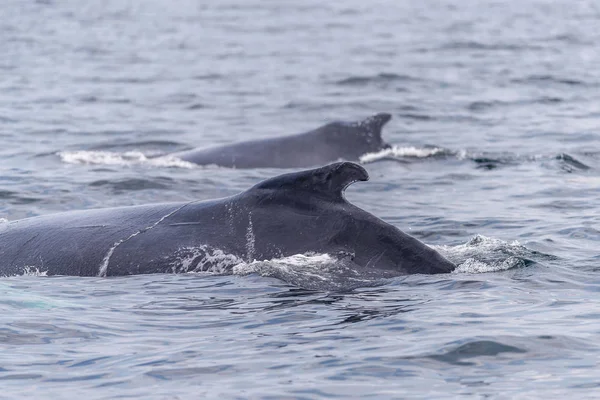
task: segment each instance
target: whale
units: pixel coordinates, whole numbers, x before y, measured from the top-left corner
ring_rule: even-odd
[[[360,121],[349,122],[339,121],[329,123],[318,128],[304,133],[274,138],[259,139],[205,148],[198,148],[190,150],[172,153],[168,155],[198,165],[214,165],[224,167],[244,169],[253,168],[306,168],[319,166],[338,161],[358,161],[362,155],[380,151],[392,147],[382,139],[382,128],[391,119],[391,115],[387,113],[378,113]]]
[[[339,162],[317,168],[284,174],[267,179],[236,195],[219,199],[72,211],[11,221],[0,224],[0,276],[19,275],[33,271],[45,275],[92,276],[102,277],[160,273],[208,272],[230,273],[236,264],[258,260],[268,260],[300,254],[322,254],[341,255],[360,271],[383,271],[386,276],[447,273],[456,267],[435,250],[372,214],[348,202],[344,194],[347,187],[355,182],[369,180],[368,172],[361,166],[351,162]]]

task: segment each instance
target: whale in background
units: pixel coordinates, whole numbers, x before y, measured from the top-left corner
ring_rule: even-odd
[[[391,115],[387,113],[379,113],[361,121],[351,122],[332,122],[310,131],[299,134],[275,138],[260,139],[206,148],[201,148],[169,154],[185,161],[200,165],[214,165],[233,168],[304,168],[318,166],[341,160],[356,161],[364,154],[380,151],[391,147],[382,138],[382,128],[391,119]]]

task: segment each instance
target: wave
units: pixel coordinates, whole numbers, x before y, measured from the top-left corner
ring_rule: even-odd
[[[391,148],[372,153],[367,153],[360,157],[359,161],[362,163],[369,163],[384,160],[398,158],[427,158],[435,156],[440,156],[452,154],[452,153],[445,149],[437,147],[419,147],[409,146],[405,147],[397,146],[392,146]]]
[[[176,273],[229,274],[242,276],[254,274],[264,277],[278,279],[290,285],[311,290],[346,291],[362,287],[385,285],[391,279],[402,275],[393,271],[362,267],[354,263],[352,254],[346,253],[331,254],[323,253],[307,253],[269,259],[247,261],[218,249],[205,246],[181,248],[169,270]],[[453,246],[430,246],[458,266],[452,274],[473,274],[495,272],[524,267],[553,257],[527,249],[516,241],[510,242],[478,235],[464,244]]]
[[[462,338],[442,345],[437,351],[405,357],[408,359],[417,360],[427,363],[432,361],[444,363],[448,366],[456,366],[462,368],[469,367],[482,368],[486,362],[485,358],[495,357],[502,362],[515,364],[516,360],[525,360],[529,361],[536,359],[549,360],[558,352],[563,353],[576,350],[587,352],[591,351],[591,346],[583,339],[562,335],[511,336],[507,335],[495,335],[493,336],[479,336]]]
[[[465,150],[455,151],[440,147],[432,146],[395,146],[376,152],[364,154],[359,158],[359,162],[365,164],[383,161],[394,161],[402,163],[408,163],[425,159],[442,159],[453,158],[459,160],[468,160],[476,164],[476,168],[491,170],[506,166],[511,166],[533,162],[540,162],[543,167],[560,170],[564,172],[571,173],[590,170],[592,167],[579,160],[575,156],[565,153],[561,153],[557,155],[523,155],[507,153],[497,153],[475,152]],[[64,151],[56,153],[64,163],[72,164],[118,166],[142,166],[191,169],[207,167],[216,167],[215,165],[203,166],[188,162],[171,155],[152,155],[139,151],[130,151],[118,152],[102,150],[79,150],[77,151]],[[36,199],[25,199],[24,202],[38,201]],[[7,194],[0,193],[0,197],[7,197]]]
[[[175,273],[188,273],[208,275],[233,275],[244,276],[254,274],[268,278],[276,278],[288,284],[310,290],[331,290],[342,291],[379,284],[379,280],[373,279],[372,274],[365,275],[356,270],[352,255],[344,253],[336,254],[307,253],[275,258],[267,260],[256,260],[248,261],[219,249],[203,245],[196,247],[185,247],[178,250],[167,271]]]
[[[379,73],[379,74],[368,76],[352,76],[336,81],[335,84],[345,86],[363,86],[371,84],[385,84],[393,82],[404,82],[421,81],[421,79],[407,75],[403,75],[392,73]]]
[[[542,96],[534,98],[510,101],[492,100],[478,100],[468,103],[466,107],[469,111],[478,112],[487,111],[487,110],[514,106],[519,107],[536,104],[551,105],[561,103],[565,101],[562,97]]]
[[[470,41],[452,41],[447,43],[436,49],[437,50],[472,50],[495,51],[516,51],[539,50],[544,48],[541,46],[522,43],[507,43],[509,42],[501,43],[486,43],[472,40]],[[422,49],[423,52],[432,51],[429,49]]]
[[[363,287],[381,286],[390,283],[392,279],[405,276],[397,271],[358,266],[354,261],[354,254],[342,252],[332,254],[324,253],[308,253],[249,261],[215,247],[202,245],[195,247],[183,247],[177,250],[164,272],[169,273],[211,275],[231,275],[244,276],[254,274],[267,278],[274,278],[293,286],[309,290],[335,291],[339,292],[348,291]],[[454,274],[473,274],[503,271],[527,266],[543,260],[556,259],[551,256],[527,249],[516,241],[510,242],[478,235],[465,243],[454,246],[430,246],[458,266],[448,277]],[[24,267],[20,275],[31,276],[46,276],[46,271],[33,267]]]
[[[566,153],[562,153],[554,157],[556,161],[557,160],[559,164],[559,168],[566,172],[573,172],[577,170],[581,170],[583,171],[591,169],[591,167],[578,160],[574,157]]]
[[[121,140],[99,144],[94,145],[88,148],[89,150],[100,151],[143,151],[147,156],[150,152],[157,155],[164,154],[170,151],[177,150],[181,150],[185,148],[184,144],[175,141],[163,140],[152,140],[140,141],[124,142]],[[168,134],[168,131],[156,130],[151,131],[146,131],[150,134]]]
[[[156,167],[172,167],[190,169],[199,167],[197,165],[180,159],[176,157],[167,155],[163,156],[150,158],[142,152],[136,151],[129,151],[121,153],[108,151],[93,151],[81,150],[79,151],[65,151],[56,153],[63,162],[70,164],[99,165],[108,165],[129,166],[140,165]]]
[[[135,178],[115,180],[97,180],[89,183],[89,186],[94,187],[106,187],[110,188],[116,192],[125,191],[131,191],[153,189],[166,189],[170,187],[167,183],[172,183],[173,179],[162,177],[151,179]]]
[[[351,255],[345,254],[336,255],[315,253],[307,253],[267,260],[248,262],[241,262],[232,268],[232,273],[238,275],[257,274],[264,277],[273,277],[292,285],[315,290],[349,290],[359,287],[384,285],[390,278],[396,277],[388,271],[379,271],[372,268],[368,270],[353,263]],[[524,267],[534,263],[538,260],[552,257],[530,250],[521,245],[517,241],[509,242],[477,235],[466,243],[455,246],[431,246],[457,265],[456,269],[452,274],[472,274],[504,271],[510,269]]]
[[[539,162],[544,167],[561,170],[568,173],[591,170],[592,167],[579,160],[574,156],[566,153],[562,153],[555,155],[523,155],[511,153],[500,153],[477,152],[464,149],[456,151],[434,146],[427,146],[421,147],[409,146],[405,147],[399,146],[393,146],[391,148],[372,153],[368,153],[360,157],[359,161],[362,163],[370,163],[391,160],[403,162],[408,162],[421,159],[440,158],[454,158],[458,160],[468,160],[476,164],[476,169],[483,169],[492,170],[501,167],[519,165],[524,163]]]
[[[383,284],[384,274],[377,274],[378,271],[370,271],[372,274],[364,274],[353,261],[353,256],[349,254],[335,254],[307,253],[273,259],[239,264],[233,268],[233,274],[240,275],[258,274],[263,277],[269,277],[281,280],[291,285],[311,290],[346,291],[361,287],[375,286]]]
[[[513,79],[512,82],[517,83],[533,83],[546,84],[550,83],[566,85],[571,86],[586,86],[589,84],[579,79],[572,78],[560,77],[552,75],[531,75],[521,78]]]
[[[538,260],[553,259],[554,257],[531,250],[523,246],[517,241],[509,242],[480,235],[477,235],[464,244],[455,246],[431,246],[458,266],[452,273],[466,273],[471,274],[503,271],[515,268],[525,267],[534,263]]]

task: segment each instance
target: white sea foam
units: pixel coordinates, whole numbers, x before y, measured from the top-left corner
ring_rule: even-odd
[[[254,260],[249,262],[219,249],[204,246],[180,248],[171,264],[171,270],[175,273],[197,273],[218,275],[223,274],[245,275],[256,274],[265,277],[273,277],[295,285],[307,288],[338,286],[337,279],[332,278],[333,271],[340,272],[344,269],[341,258],[325,254],[308,253],[264,260]],[[356,278],[353,283],[356,284]]]
[[[460,160],[465,160],[469,158],[469,154],[467,150],[462,149],[457,152],[456,157]]]
[[[255,260],[249,263],[243,262],[233,267],[233,273],[237,275],[246,275],[256,273],[262,276],[279,276],[283,273],[288,273],[301,271],[305,276],[311,276],[321,280],[325,280],[321,273],[324,269],[337,261],[337,259],[328,254],[310,253],[298,254],[291,256],[259,261]]]
[[[233,267],[243,262],[243,260],[236,256],[225,252],[219,249],[212,248],[205,245],[195,247],[183,247],[179,249],[175,255],[175,259],[171,263],[171,270],[175,273],[197,273],[220,274],[225,274],[230,273]]]
[[[453,273],[468,273],[472,274],[479,273],[496,272],[510,269],[522,265],[522,261],[515,257],[510,257],[505,260],[491,263],[488,263],[469,258],[457,266]]]
[[[240,275],[256,274],[265,277],[275,278],[294,286],[312,290],[342,291],[349,290],[359,287],[378,285],[382,283],[382,277],[369,271],[360,271],[360,267],[354,264],[352,255],[346,254],[339,254],[335,255],[316,253],[305,253],[259,261],[243,262],[233,267],[233,274]]]
[[[430,157],[445,151],[444,149],[436,147],[425,147],[421,148],[412,146],[405,147],[393,146],[391,148],[382,150],[378,152],[364,154],[359,159],[361,163],[368,163],[392,157],[400,157],[423,158]]]
[[[190,169],[198,167],[197,165],[180,159],[176,157],[168,155],[154,158],[150,158],[144,153],[137,151],[129,151],[121,153],[106,151],[91,151],[82,150],[78,151],[66,151],[57,153],[63,162],[71,164],[102,165],[118,165],[122,166],[141,165],[145,165],[157,167],[173,167]]]
[[[481,235],[477,235],[466,243],[461,245],[453,246],[431,246],[457,265],[453,273],[480,273],[501,271],[523,266],[524,262],[523,257],[528,255],[528,250],[517,241],[508,242],[498,239],[491,238]]]
[[[241,262],[233,267],[233,274],[244,275],[255,273],[262,276],[279,278],[287,282],[306,287],[317,287],[316,283],[327,283],[327,287],[346,286],[359,283],[367,284],[375,282],[365,273],[373,273],[372,269],[365,270],[352,263],[346,261],[351,261],[351,257],[343,257],[327,254],[307,253],[267,260],[247,262]],[[481,273],[502,271],[524,266],[524,258],[531,256],[531,252],[524,247],[517,241],[508,242],[498,239],[477,235],[466,243],[458,246],[431,246],[458,265],[454,273]]]
[[[39,269],[38,267],[32,266],[27,266],[23,267],[23,276],[43,276],[43,277],[47,276],[48,272],[47,270],[44,271]]]

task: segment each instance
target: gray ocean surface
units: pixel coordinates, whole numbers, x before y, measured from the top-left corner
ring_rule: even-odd
[[[271,169],[242,170],[192,166],[175,159],[152,157],[183,149],[303,132],[334,120],[358,120],[382,111],[394,115],[383,136],[395,146],[392,152],[364,157],[372,180],[349,187],[346,196],[351,201],[439,250],[461,265],[456,273],[434,276],[417,275],[343,288],[331,277],[298,262],[267,262],[243,273],[226,276],[193,274],[98,278],[23,276],[0,279],[0,398],[104,399],[287,398],[562,398],[600,398],[600,3],[592,0],[435,0],[305,1],[229,0],[101,0],[3,0],[0,6],[0,217],[10,220],[68,210],[224,197],[284,171]]]

